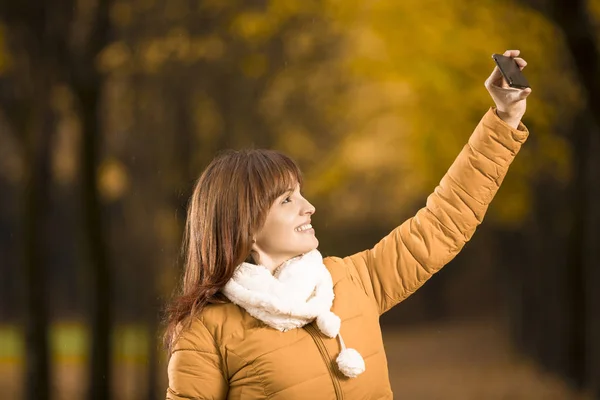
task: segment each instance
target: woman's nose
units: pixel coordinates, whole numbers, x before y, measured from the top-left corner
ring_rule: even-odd
[[[311,215],[315,213],[316,212],[316,208],[309,202],[307,200],[307,205],[305,213]]]

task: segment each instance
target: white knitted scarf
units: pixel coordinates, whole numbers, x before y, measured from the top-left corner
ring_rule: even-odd
[[[341,351],[336,360],[340,371],[346,376],[354,378],[366,370],[364,360],[355,349],[346,348],[340,333],[341,319],[330,311],[334,297],[333,285],[331,275],[323,263],[322,257],[318,249],[287,261],[273,273],[263,266],[247,263],[243,263],[237,267],[232,277],[222,290],[229,300],[243,308],[251,315],[271,327],[283,332],[288,330],[305,326],[315,320],[320,331],[330,338],[338,337],[341,347]]]

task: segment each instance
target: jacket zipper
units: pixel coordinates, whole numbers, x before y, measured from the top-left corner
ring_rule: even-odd
[[[336,377],[330,360],[330,356],[325,345],[320,337],[316,329],[312,324],[309,324],[304,327],[306,330],[312,337],[318,348],[326,365],[327,365],[334,388],[336,395],[336,399],[343,400],[343,393],[339,381]]]

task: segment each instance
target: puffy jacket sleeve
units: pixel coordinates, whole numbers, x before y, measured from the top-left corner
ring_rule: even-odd
[[[456,256],[473,234],[477,226],[482,222],[488,206],[497,192],[513,160],[528,136],[528,129],[521,123],[517,130],[509,126],[497,116],[494,109],[490,109],[482,119],[464,147],[432,194],[427,198],[426,205],[413,216],[395,229],[371,249],[352,255],[341,260],[358,275],[366,291],[375,301],[381,314],[408,297],[433,275]]]
[[[195,321],[191,327],[181,334],[174,347],[168,365],[168,386],[166,400],[213,399],[226,399],[228,390],[228,383],[221,355],[212,336],[201,321]]]

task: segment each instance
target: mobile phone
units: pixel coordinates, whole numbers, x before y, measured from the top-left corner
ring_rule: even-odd
[[[498,54],[493,54],[492,56],[504,78],[510,87],[518,88],[522,89],[531,87],[525,77],[522,73],[519,66],[513,58]]]

